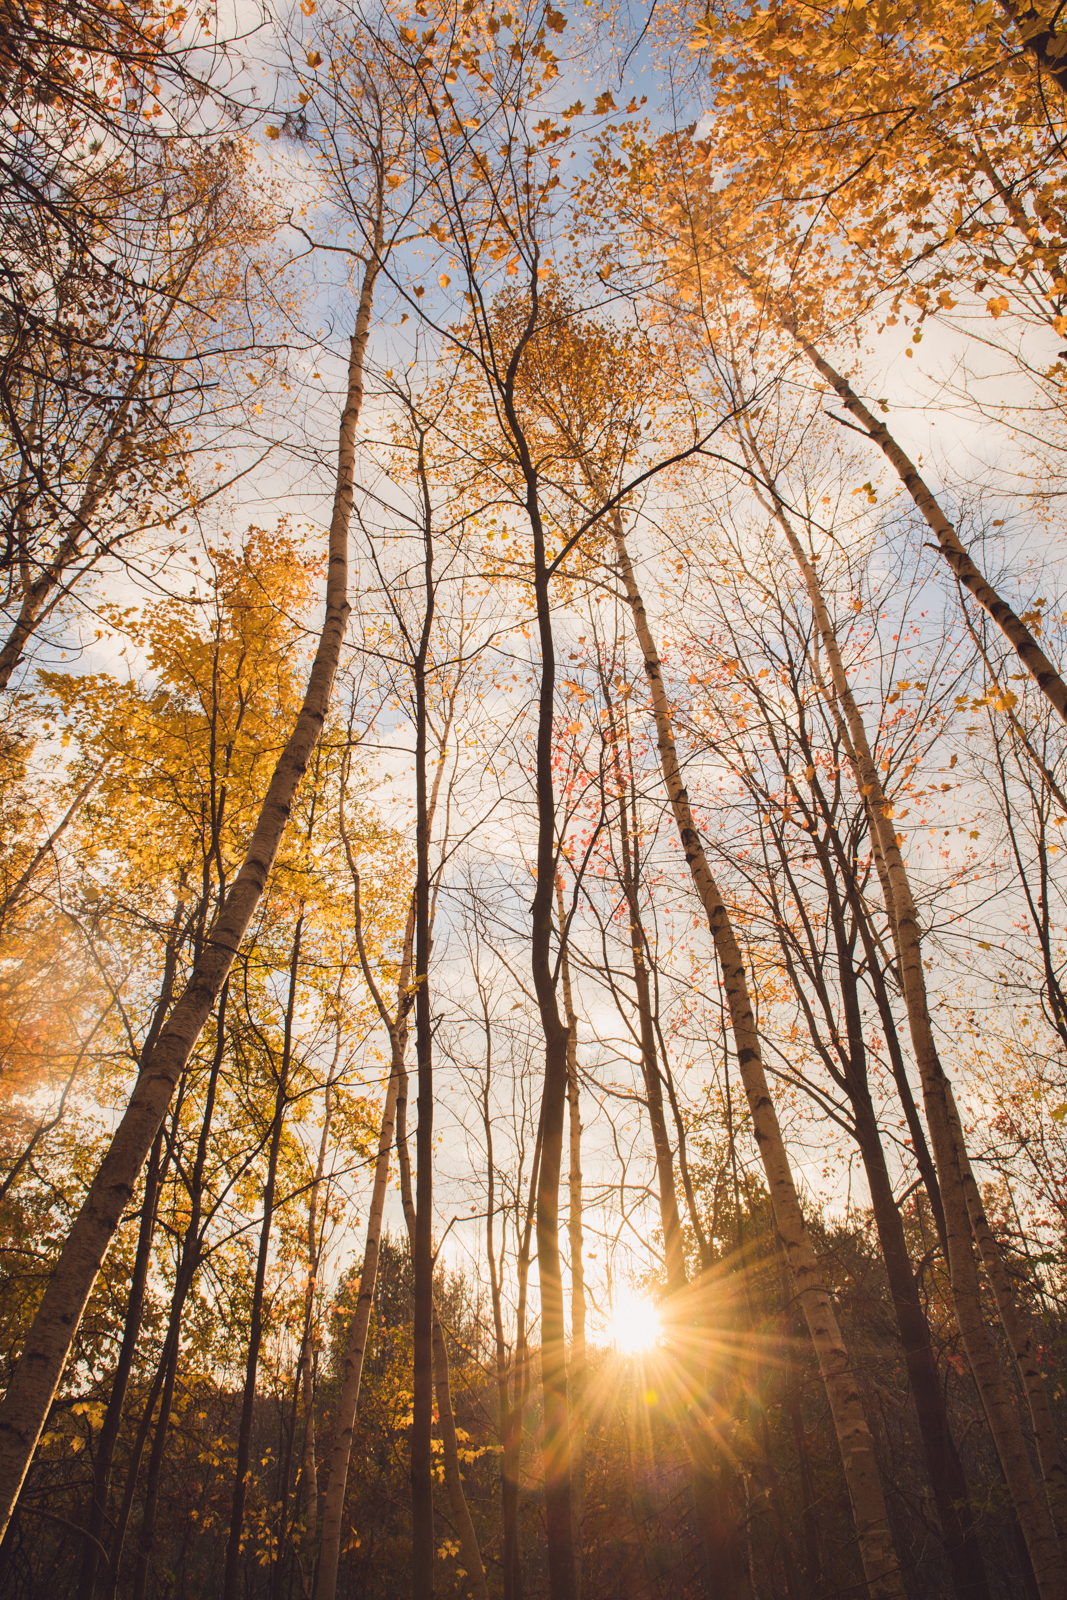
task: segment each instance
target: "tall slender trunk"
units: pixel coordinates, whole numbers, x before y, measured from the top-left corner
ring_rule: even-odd
[[[486,1245],[494,1335],[497,1405],[501,1443],[501,1505],[502,1569],[504,1600],[519,1600],[521,1593],[521,1576],[518,1569],[517,1530],[518,1481],[511,1445],[513,1434],[508,1355],[505,1337],[501,1288],[502,1262],[498,1265],[495,1241],[496,1179],[490,1099],[492,1064],[492,1036],[488,1011],[483,998],[483,1012],[486,1035],[486,1069],[482,1098],[482,1118],[485,1135],[488,1183],[486,1221]],[[501,1258],[505,1250],[502,1237]]]
[[[545,1511],[550,1600],[577,1600],[571,1488],[570,1414],[566,1354],[566,1333],[559,1231],[559,1197],[568,1075],[567,1059],[569,1031],[559,1012],[552,958],[553,932],[552,902],[556,863],[553,719],[555,703],[555,653],[544,533],[534,480],[528,491],[527,508],[534,539],[534,584],[541,659],[536,740],[537,876],[531,916],[531,964],[545,1047],[541,1118],[541,1147],[537,1189],[536,1232],[541,1311],[541,1369]]]
[[[904,1600],[905,1593],[874,1457],[873,1441],[864,1413],[861,1394],[809,1236],[768,1085],[742,955],[728,913],[709,866],[693,817],[681,772],[672,727],[672,716],[657,651],[627,549],[621,515],[617,511],[612,518],[617,558],[633,617],[652,699],[661,769],[687,864],[707,916],[722,973],[736,1045],[737,1058],[779,1231],[803,1307],[829,1402],[853,1509],[859,1554],[872,1600]]]
[[[414,1271],[413,1402],[410,1463],[412,1506],[412,1600],[432,1600],[434,1581],[434,1515],[432,1486],[433,1342],[433,1111],[433,1043],[429,985],[431,926],[430,885],[431,818],[427,768],[428,750],[427,683],[435,605],[434,552],[432,512],[424,458],[419,450],[423,501],[423,617],[418,645],[412,661],[415,710],[416,868],[415,895],[415,962],[414,966],[417,1080],[415,1211],[411,1245]]]
[[[225,981],[266,886],[302,778],[325,721],[348,618],[348,536],[354,489],[356,432],[363,396],[363,364],[369,334],[374,284],[380,266],[381,226],[364,273],[355,330],[351,340],[346,402],[341,421],[333,515],[330,528],[326,613],[302,708],[273,773],[244,861],[184,988],[141,1071],[131,1097],[60,1254],[0,1406],[0,1538],[7,1527],[57,1389],[86,1304],[115,1231],[132,1198],[137,1179],[188,1060]]]
[[[835,1002],[827,981],[825,950],[813,934],[802,885],[797,881],[785,831],[772,829],[782,872],[807,937],[787,931],[796,925],[773,879],[769,893],[784,963],[815,1049],[852,1106],[854,1129],[869,1187],[876,1227],[890,1288],[953,1587],[958,1596],[987,1600],[988,1587],[968,1503],[968,1490],[953,1439],[929,1329],[911,1264],[903,1223],[895,1198],[869,1084],[866,1044],[855,955],[856,937],[861,937],[868,966],[874,954],[853,857],[842,838],[836,815],[836,795],[825,796],[813,765],[808,768],[814,799],[810,808],[796,791],[825,888],[825,918],[835,951],[843,1029],[835,1020]],[[892,1013],[882,1017],[888,1040],[896,1042]],[[805,760],[815,759],[802,731],[800,747]],[[784,771],[789,764],[784,748],[777,748]],[[808,986],[814,989],[819,1008],[809,999]],[[825,1020],[825,1037],[818,1019],[819,1010]],[[846,903],[852,915],[851,928],[845,913]],[[753,791],[765,799],[763,787]]]
[[[968,1502],[968,1489],[953,1437],[927,1320],[911,1264],[901,1213],[896,1202],[869,1086],[866,1047],[853,945],[849,938],[835,873],[842,871],[843,848],[829,854],[824,840],[815,835],[812,842],[819,859],[827,891],[830,923],[834,939],[845,1026],[843,1039],[837,1040],[841,1069],[830,1068],[845,1089],[853,1109],[855,1134],[869,1187],[879,1242],[886,1270],[949,1569],[958,1600],[988,1600],[988,1583]],[[785,957],[800,1001],[806,1012],[813,1041],[829,1063],[829,1052],[819,1044],[814,1014],[809,1009],[789,953]],[[845,867],[849,904],[857,918],[859,897],[847,863]],[[833,1008],[823,986],[823,1009],[828,1016]],[[821,971],[817,971],[815,982],[822,986]]]
[[[987,1600],[989,1588],[969,1501],[968,1487],[954,1439],[927,1319],[911,1264],[903,1222],[894,1194],[869,1088],[858,981],[831,862],[824,849],[818,849],[828,891],[845,1014],[848,1046],[845,1083],[855,1116],[855,1132],[869,1186],[878,1236],[889,1284],[953,1586],[959,1600]],[[860,934],[867,933],[866,914],[850,872],[846,879],[849,903]],[[889,1024],[895,1043],[895,1024],[890,1013]],[[836,851],[839,872],[844,851]]]
[[[488,1600],[488,1591],[480,1549],[462,1484],[457,1433],[451,1397],[449,1366],[445,1334],[436,1305],[433,1309],[433,1339],[438,1416],[442,1435],[442,1453],[446,1486],[453,1518],[460,1540],[462,1559],[475,1600]]]
[[[517,1294],[515,1351],[510,1383],[511,1397],[505,1413],[503,1452],[504,1570],[511,1600],[523,1600],[520,1527],[518,1517],[518,1498],[522,1434],[531,1381],[531,1364],[527,1336],[527,1314],[529,1275],[541,1162],[543,1107],[538,1124],[531,1167],[529,1200],[516,1263]]]
[[[571,1335],[569,1372],[571,1421],[572,1483],[576,1592],[580,1598],[582,1575],[582,1530],[584,1515],[586,1461],[586,1302],[583,1247],[580,1087],[577,1060],[577,1016],[574,1006],[567,944],[562,879],[556,874],[557,907],[561,944],[561,979],[568,1033],[567,1060],[568,1142],[568,1241],[570,1256],[571,1300]]]
[[[298,1368],[298,1379],[304,1419],[304,1433],[300,1475],[300,1488],[304,1505],[305,1542],[313,1544],[317,1526],[318,1504],[318,1482],[315,1413],[315,1305],[322,1260],[322,1243],[319,1233],[319,1204],[334,1109],[334,1085],[332,1077],[325,1090],[324,1118],[315,1173],[309,1197],[307,1231],[308,1257],[308,1280],[306,1285],[303,1330]]]
[[[447,1347],[436,1304],[431,1296],[431,1336],[434,1359],[439,1417],[442,1433],[442,1457],[447,1493],[460,1542],[462,1558],[477,1600],[487,1600],[486,1582],[480,1549],[462,1485],[457,1436],[451,1400]],[[397,1107],[397,1145],[401,1184],[402,1204],[410,1243],[413,1247],[418,1218],[411,1177],[406,1130],[407,1072],[402,1066]]]
[[[87,1540],[78,1583],[77,1600],[93,1600],[99,1556],[97,1541],[102,1540],[110,1491],[112,1464],[140,1329],[159,1194],[170,1155],[163,1156],[163,1128],[161,1124],[150,1154],[123,1335],[94,1461],[92,1493],[85,1524],[92,1539]],[[160,995],[140,1054],[143,1061],[153,1046],[172,1001],[185,903],[178,897],[167,946]]]
[[[640,863],[636,813],[629,817],[632,786],[623,770],[620,749],[620,736],[607,682],[601,680],[609,708],[609,732],[619,797],[620,840],[622,860],[622,884],[629,916],[630,949],[638,1011],[641,1066],[657,1171],[658,1195],[668,1288],[673,1295],[685,1289],[688,1282],[683,1239],[674,1178],[674,1159],[666,1124],[648,972],[645,960],[646,939],[639,905]]]
[[[835,631],[815,571],[771,483],[775,516],[801,572],[830,667],[834,693],[840,709],[847,752],[866,804],[872,841],[892,931],[916,1063],[918,1067],[945,1219],[951,1289],[958,1325],[1027,1546],[1042,1600],[1061,1600],[1067,1592],[1060,1541],[1041,1488],[1032,1469],[1014,1399],[1004,1376],[984,1313],[962,1169],[967,1154],[951,1118],[949,1086],[938,1053],[929,1014],[917,908],[861,714],[844,669]],[[1060,1477],[1047,1481],[1054,1504],[1060,1505]],[[1021,1370],[1028,1365],[1026,1349],[1014,1351]],[[764,471],[759,482],[769,483]]]
[[[246,1366],[238,1433],[233,1496],[222,1589],[222,1600],[237,1600],[241,1576],[241,1557],[248,1483],[250,1478],[251,1448],[259,1359],[262,1342],[266,1276],[274,1215],[278,1165],[285,1115],[289,1102],[289,1084],[292,1062],[293,1030],[298,984],[304,913],[302,907],[295,926],[290,959],[288,994],[283,1033],[282,1054],[278,1073],[271,1125],[267,1169],[262,1198],[263,1209],[251,1306]]]
[[[927,1466],[942,1533],[943,1544],[957,1600],[988,1600],[989,1586],[968,1501],[968,1489],[952,1431],[929,1328],[911,1263],[902,1220],[896,1203],[873,1108],[865,1084],[852,1090],[856,1134],[870,1191],[880,1246],[886,1269]]]
[[[620,732],[608,682],[602,674],[600,683],[609,708],[608,730],[619,797],[622,885],[629,917],[631,958],[637,1002],[642,1075],[656,1161],[658,1199],[669,1295],[680,1296],[689,1286],[674,1174],[674,1158],[666,1123],[654,1012],[646,956],[648,945],[640,909],[640,854],[632,763],[623,772]],[[740,1536],[739,1477],[735,1462],[715,1442],[704,1418],[702,1422],[687,1421],[681,1428],[690,1464],[690,1489],[705,1548],[709,1589],[713,1595],[722,1583],[741,1600],[750,1592],[747,1563],[743,1558]],[[698,1373],[694,1365],[689,1381],[695,1386],[707,1381],[708,1373]],[[692,1302],[675,1302],[673,1310],[687,1317]],[[704,1237],[696,1214],[695,1196],[689,1197],[699,1239]],[[685,1363],[692,1353],[683,1349],[678,1356]],[[624,733],[629,747],[629,726]],[[675,1105],[676,1122],[681,1122]]]
[[[346,1343],[340,1387],[333,1424],[333,1444],[327,1468],[327,1478],[313,1600],[335,1600],[342,1533],[344,1503],[364,1361],[374,1300],[385,1200],[387,1192],[391,1149],[397,1127],[397,1102],[404,1070],[408,1014],[411,1001],[410,976],[414,930],[414,901],[409,914],[399,979],[395,1018],[385,1006],[368,961],[362,935],[358,872],[350,855],[353,874],[357,942],[364,975],[390,1036],[391,1068],[380,1129],[358,1297]]]
[[[1059,1432],[1052,1410],[1046,1380],[1039,1364],[1032,1328],[1019,1307],[1000,1247],[989,1221],[971,1165],[951,1083],[946,1080],[945,1089],[949,1118],[959,1153],[960,1171],[973,1233],[994,1294],[1000,1319],[1014,1356],[1029,1406],[1040,1467],[1045,1483],[1052,1517],[1062,1546],[1067,1552],[1067,1482],[1059,1446]]]
[[[203,1191],[210,1136],[220,1075],[225,1055],[229,981],[225,981],[219,998],[215,1041],[193,1167],[188,1182],[190,1213],[176,1264],[175,1279],[163,1349],[128,1462],[123,1498],[111,1546],[111,1572],[108,1595],[113,1600],[118,1588],[121,1559],[143,1453],[157,1402],[166,1385],[172,1362],[176,1362],[185,1303],[203,1256]],[[144,1508],[137,1550],[146,1552],[143,1564],[146,1568],[154,1538],[154,1520],[157,1501],[154,1497]],[[160,1461],[169,1421],[169,1403],[161,1404],[153,1440],[153,1455],[159,1454]],[[137,1571],[142,1564],[139,1555]]]
[[[281,1600],[284,1550],[295,1547],[304,1600],[311,1600],[318,1518],[318,1483],[315,1415],[316,1368],[315,1307],[323,1256],[323,1245],[319,1225],[319,1206],[334,1111],[337,1067],[344,1027],[339,1013],[337,1020],[335,1049],[325,1087],[323,1121],[314,1177],[309,1191],[306,1233],[308,1268],[304,1294],[304,1310],[285,1445],[279,1460],[276,1524],[277,1532],[272,1568],[271,1598]],[[295,1490],[303,1501],[302,1518],[299,1504],[291,1516],[292,1469],[301,1408],[303,1412],[303,1440]],[[303,1534],[297,1534],[297,1523],[302,1520]],[[340,1006],[340,987],[335,998]]]
[[[149,1156],[138,1236],[122,1340],[94,1461],[92,1492],[85,1526],[93,1541],[86,1540],[77,1589],[77,1600],[93,1600],[99,1559],[98,1543],[104,1532],[111,1481],[111,1473],[125,1399],[139,1335],[154,1233],[159,1192],[164,1175],[163,1132],[161,1127]]]
[[[180,1353],[179,1318],[173,1322],[173,1330],[164,1359],[164,1376],[159,1410],[146,1479],[141,1527],[139,1533],[131,1592],[132,1600],[144,1600],[147,1588],[151,1557],[155,1541],[155,1530],[164,1457],[175,1390]]]

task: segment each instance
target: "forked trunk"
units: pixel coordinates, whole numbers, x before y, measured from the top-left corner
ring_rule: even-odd
[[[662,679],[660,662],[627,550],[621,516],[617,511],[613,518],[616,553],[643,658],[653,704],[661,769],[687,864],[706,914],[723,976],[738,1061],[778,1228],[803,1308],[827,1395],[853,1509],[859,1552],[871,1600],[905,1600],[905,1590],[894,1545],[861,1394],[808,1233],[777,1116],[769,1093],[743,959],[728,913],[709,866],[693,817],[677,756],[670,705]]]

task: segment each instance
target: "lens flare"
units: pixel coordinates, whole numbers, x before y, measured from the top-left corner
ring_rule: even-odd
[[[628,1355],[638,1354],[654,1348],[662,1331],[658,1309],[651,1300],[639,1296],[629,1290],[620,1290],[615,1297],[611,1320],[611,1330],[612,1342],[621,1353]]]

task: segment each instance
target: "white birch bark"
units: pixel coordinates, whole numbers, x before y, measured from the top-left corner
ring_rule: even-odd
[[[111,1241],[134,1194],[137,1178],[180,1078],[223,985],[266,886],[301,781],[325,721],[348,619],[348,535],[353,501],[356,437],[363,396],[363,367],[379,260],[373,254],[364,272],[355,330],[351,338],[346,400],[341,419],[336,480],[330,533],[325,617],[302,708],[276,767],[241,867],[185,987],[145,1061],[128,1104],[65,1243],[0,1406],[0,1537],[7,1527],[57,1389],[85,1307]]]

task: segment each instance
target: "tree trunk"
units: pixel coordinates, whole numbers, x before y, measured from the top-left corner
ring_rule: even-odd
[[[173,1334],[168,1340],[160,1405],[147,1473],[141,1527],[139,1533],[131,1592],[132,1600],[144,1600],[147,1588],[150,1563],[155,1541],[155,1529],[159,1498],[159,1489],[175,1389],[180,1351],[180,1313],[172,1322]]]
[[[112,1381],[108,1404],[98,1441],[93,1473],[92,1495],[85,1524],[91,1539],[86,1540],[77,1589],[77,1600],[93,1600],[99,1558],[98,1544],[104,1532],[111,1481],[111,1472],[124,1404],[141,1324],[159,1192],[164,1174],[163,1151],[163,1131],[162,1127],[156,1137],[149,1159],[139,1230],[121,1346]]]
[[[929,1016],[921,952],[919,920],[897,839],[858,706],[847,679],[835,632],[815,572],[772,487],[775,515],[801,571],[830,666],[833,685],[844,718],[847,750],[867,806],[873,847],[882,879],[893,934],[916,1062],[919,1070],[945,1218],[950,1278],[959,1328],[1026,1542],[1042,1600],[1062,1600],[1067,1591],[1057,1534],[1031,1465],[1014,1401],[1000,1365],[984,1314],[961,1168],[966,1157],[951,1125],[947,1081],[939,1057]]]
[[[903,1223],[894,1195],[869,1084],[866,1044],[855,956],[856,935],[861,934],[868,966],[873,956],[863,901],[856,882],[854,863],[841,837],[831,801],[824,798],[812,766],[813,807],[806,813],[812,848],[820,866],[826,893],[826,920],[834,941],[843,1027],[833,1022],[835,1003],[825,976],[825,953],[809,931],[798,964],[788,932],[792,920],[775,887],[771,891],[784,962],[817,1052],[852,1106],[855,1137],[861,1153],[928,1468],[954,1588],[959,1600],[988,1600],[988,1586],[969,1507],[967,1486],[952,1435],[929,1330],[910,1259]],[[794,879],[785,833],[776,829],[774,835],[785,877],[806,928],[812,921],[803,909],[803,891]],[[816,1009],[806,994],[805,977],[814,990],[831,1038],[821,1038]],[[895,1042],[893,1017],[882,1013],[888,1044]],[[811,749],[801,743],[805,759],[813,761]],[[853,916],[851,931],[845,913],[846,902]]]
[[[215,1042],[193,1168],[188,1183],[190,1213],[178,1258],[164,1346],[127,1467],[127,1476],[120,1513],[116,1522],[111,1551],[111,1573],[108,1593],[112,1600],[117,1592],[121,1559],[143,1453],[156,1403],[165,1384],[180,1342],[181,1321],[186,1300],[203,1257],[203,1184],[218,1084],[225,1053],[226,1034],[225,1025],[230,985],[225,981],[218,1004]],[[138,1545],[150,1551],[154,1535],[155,1501],[150,1512],[146,1502]],[[161,1449],[169,1419],[169,1404],[159,1412],[152,1450]]]
[[[620,836],[623,872],[622,883],[629,916],[630,948],[637,1001],[641,1066],[656,1162],[658,1195],[668,1289],[672,1295],[684,1290],[688,1284],[683,1239],[674,1179],[674,1160],[666,1123],[648,974],[645,959],[646,942],[639,901],[639,846],[635,816],[632,835],[628,815],[630,784],[624,776],[619,747],[619,732],[609,697],[609,726],[620,805]],[[605,696],[611,696],[608,684],[602,680]]]
[[[968,589],[1002,632],[1037,685],[1061,718],[1067,721],[1067,683],[1024,622],[990,584],[968,554],[935,497],[912,462],[883,423],[878,420],[856,394],[851,385],[789,321],[784,322],[820,375],[827,381],[873,442],[877,444],[897,473],[938,542],[940,551],[959,582]]]
[[[1030,1411],[1038,1457],[1053,1520],[1062,1547],[1067,1557],[1067,1481],[1060,1453],[1058,1432],[1045,1379],[1039,1364],[1032,1331],[1019,1308],[1000,1247],[990,1225],[971,1166],[951,1084],[946,1080],[945,1089],[950,1122],[956,1139],[965,1196],[975,1240],[994,1293],[1000,1319],[1017,1364]]]
[[[553,717],[555,702],[555,657],[545,544],[535,486],[531,486],[526,504],[534,539],[534,581],[541,660],[536,741],[537,875],[531,918],[531,959],[535,992],[546,1046],[541,1113],[541,1148],[537,1190],[536,1232],[541,1311],[541,1361],[545,1514],[550,1600],[577,1600],[571,1488],[570,1424],[563,1284],[559,1239],[559,1195],[568,1076],[569,1029],[560,1017],[552,959],[553,929],[552,902],[556,865]]]
[[[413,906],[408,922],[398,988],[396,1020],[386,1010],[375,984],[371,990],[389,1029],[392,1061],[378,1144],[358,1300],[348,1334],[333,1429],[333,1444],[329,1460],[313,1600],[335,1600],[346,1487],[354,1436],[362,1374],[374,1299],[384,1206],[387,1192],[391,1149],[396,1129],[397,1099],[403,1073],[413,933]],[[373,982],[363,943],[359,905],[358,874],[355,874],[356,926],[360,955],[368,981]]]
[[[451,1397],[448,1356],[444,1330],[435,1304],[433,1311],[433,1339],[439,1421],[442,1435],[442,1450],[446,1487],[454,1521],[460,1540],[462,1558],[475,1600],[488,1600],[488,1590],[479,1545],[462,1485],[457,1436]]]
[[[363,368],[379,257],[373,254],[365,269],[355,331],[351,339],[346,403],[341,421],[336,488],[329,543],[326,614],[305,697],[296,725],[277,763],[245,858],[185,987],[143,1068],[128,1104],[65,1243],[0,1406],[0,1538],[7,1527],[57,1389],[83,1313],[107,1249],[133,1195],[139,1172],[159,1129],[179,1079],[223,985],[266,886],[299,785],[325,720],[348,618],[348,534],[353,498],[356,432],[363,396]]]
[[[322,1248],[319,1236],[318,1209],[334,1106],[334,1085],[332,1076],[325,1090],[324,1119],[315,1174],[309,1198],[307,1233],[308,1249],[308,1280],[305,1291],[304,1325],[298,1368],[298,1387],[304,1415],[304,1435],[301,1466],[299,1470],[300,1490],[304,1504],[304,1546],[313,1550],[318,1520],[318,1484],[315,1416],[315,1302],[321,1265]],[[338,1023],[338,1048],[342,1034]],[[290,1452],[295,1443],[290,1439]]]
[[[616,553],[642,654],[654,710],[661,769],[687,863],[707,917],[722,972],[735,1040],[737,1057],[778,1228],[802,1303],[829,1402],[853,1509],[859,1553],[872,1600],[904,1600],[905,1594],[860,1393],[806,1226],[773,1102],[770,1097],[742,955],[728,913],[712,874],[693,819],[679,764],[659,658],[627,550],[620,513],[613,516]]]
[[[415,943],[417,1094],[415,1221],[412,1242],[414,1273],[414,1320],[413,1421],[411,1437],[412,1545],[412,1591],[414,1600],[433,1600],[434,1530],[432,1483],[433,1341],[433,1077],[432,1032],[428,986],[429,942],[429,884],[426,818],[426,772],[425,687],[422,683],[420,731],[417,735],[417,799],[418,826]]]
[[[542,1123],[539,1119],[532,1160],[529,1201],[516,1264],[517,1293],[515,1355],[510,1385],[511,1395],[504,1412],[502,1448],[502,1494],[503,1512],[505,1600],[522,1600],[523,1589],[520,1532],[518,1518],[518,1498],[523,1424],[530,1389],[530,1359],[527,1341],[527,1302],[532,1240],[540,1171]]]
[[[571,1416],[572,1487],[576,1592],[580,1600],[582,1572],[582,1527],[584,1515],[586,1434],[585,1418],[586,1364],[586,1303],[583,1248],[580,1088],[577,1061],[577,1016],[575,1012],[566,942],[562,879],[557,875],[556,888],[561,944],[561,978],[568,1032],[567,1064],[568,1134],[568,1241],[570,1253],[571,1297],[571,1338],[569,1372]]]
[[[485,1574],[479,1546],[464,1494],[458,1454],[458,1443],[451,1403],[447,1352],[436,1306],[431,1296],[431,1333],[436,1370],[439,1415],[442,1429],[442,1454],[447,1490],[469,1578],[479,1600],[486,1600]],[[401,1064],[397,1108],[397,1144],[401,1183],[402,1204],[410,1243],[414,1241],[417,1222],[417,1212],[412,1187],[406,1130],[407,1073]]]
[[[163,1126],[159,1129],[150,1156],[122,1340],[105,1415],[97,1445],[92,1495],[85,1523],[91,1538],[87,1541],[78,1583],[77,1600],[93,1600],[99,1556],[98,1546],[106,1520],[114,1453],[140,1328],[159,1193],[170,1157],[163,1154]],[[185,908],[184,900],[178,898],[167,947],[161,991],[141,1052],[142,1061],[152,1048],[170,1006],[176,974],[180,934]]]
[[[275,1205],[278,1163],[286,1109],[292,1057],[292,1043],[304,915],[301,908],[295,927],[289,969],[289,989],[284,1026],[282,1052],[273,1110],[266,1178],[263,1191],[263,1209],[251,1306],[245,1377],[238,1434],[234,1486],[222,1589],[222,1600],[238,1600],[245,1507],[250,1469],[251,1447],[259,1358],[262,1341],[265,1285]]]

